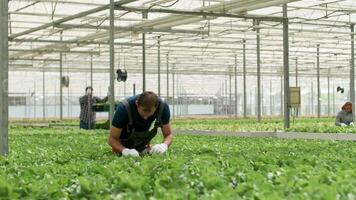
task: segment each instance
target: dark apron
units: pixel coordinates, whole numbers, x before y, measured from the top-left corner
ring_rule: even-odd
[[[133,131],[127,139],[120,139],[121,142],[123,146],[127,147],[125,148],[135,149],[139,152],[142,152],[147,146],[153,138],[157,135],[158,127],[158,123],[155,123],[154,128],[149,131],[145,132],[139,132]]]
[[[124,139],[120,139],[121,144],[126,148],[135,149],[139,152],[142,152],[147,146],[153,138],[157,135],[158,127],[162,127],[162,123],[161,120],[162,114],[165,104],[164,102],[160,100],[160,104],[158,112],[154,126],[150,131],[144,132],[136,132],[134,128],[133,127],[133,123],[131,109],[129,105],[127,100],[126,99],[122,101],[122,102],[126,109],[128,114],[129,122],[127,126],[127,131],[130,135],[128,138]]]

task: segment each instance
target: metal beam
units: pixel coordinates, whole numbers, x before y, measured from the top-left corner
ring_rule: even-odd
[[[109,18],[110,22],[110,26],[111,28],[109,32],[110,60],[110,71],[109,78],[110,82],[109,91],[110,91],[109,100],[110,107],[109,112],[109,116],[110,126],[111,126],[114,114],[115,103],[114,100],[115,96],[114,83],[114,61],[115,57],[114,50],[114,25],[114,0],[110,0],[110,14]]]
[[[167,92],[166,97],[166,101],[168,101],[169,95],[169,55],[167,52],[166,57],[166,90],[167,88],[166,94]]]
[[[284,128],[289,128],[290,126],[290,119],[289,100],[290,99],[289,92],[289,37],[288,22],[287,9],[287,5],[283,3],[283,61],[284,65],[283,69],[284,75]]]
[[[65,17],[43,25],[18,33],[10,35],[10,38],[14,38],[29,34],[37,31],[45,29],[50,27],[54,27],[59,24],[78,18],[89,15],[95,13],[105,10],[109,9],[110,5],[110,4],[102,6],[92,9],[82,12],[76,14],[71,16]],[[116,6],[125,4],[136,1],[134,0],[122,0],[114,3]]]
[[[146,90],[146,42],[145,33],[142,33],[142,86],[143,84],[142,92],[145,92]],[[142,15],[143,19],[147,19],[148,15],[147,16],[147,12],[146,12],[142,13]]]
[[[46,72],[45,69],[45,65],[43,65],[43,72],[42,76],[43,74],[42,80],[43,78],[42,82],[42,86],[43,98],[42,107],[43,105],[42,109],[43,107],[43,120],[47,119],[46,118],[46,94],[45,87],[46,89],[45,72]]]
[[[0,155],[5,155],[9,153],[8,138],[8,1],[4,0],[0,2],[0,73],[0,130]]]
[[[244,118],[248,117],[247,116],[247,102],[246,85],[246,41],[244,38],[243,43],[243,110],[244,108],[243,113]]]
[[[238,18],[249,19],[253,19],[267,21],[281,22],[283,18],[279,17],[262,15],[250,15],[246,14],[244,15],[228,13],[225,13],[213,11],[196,11],[186,10],[168,9],[158,8],[160,9],[150,8],[135,7],[129,6],[121,6],[120,5],[116,6],[117,11],[118,10],[123,10],[131,12],[144,12],[161,13],[178,14],[188,16],[186,15],[194,16],[215,17]]]
[[[63,75],[63,54],[61,51],[59,54],[59,58],[60,62],[59,62],[60,82],[60,86],[59,84],[60,90],[60,120],[63,120],[63,83],[62,79]],[[63,39],[62,32],[60,34],[60,40],[62,40]]]
[[[320,46],[318,43],[317,48],[317,115],[319,119],[321,115],[321,101],[320,96],[321,98],[320,89],[320,65],[319,50]]]
[[[158,44],[156,45],[158,46],[157,51],[157,57],[158,73],[157,71],[158,75],[158,96],[161,96],[161,66],[160,51],[160,36],[158,36],[157,41]]]
[[[92,44],[99,45],[110,45],[108,40],[106,43],[105,41],[101,42],[91,41],[86,41],[68,40],[62,41],[58,40],[42,39],[21,38],[22,39],[15,38],[17,39],[11,39],[8,41],[17,42],[21,42],[40,43],[48,43],[63,44],[67,44],[88,45]],[[114,45],[121,46],[141,46],[143,45],[139,43],[121,42],[115,42]]]
[[[234,73],[234,78],[235,82],[234,80],[235,87],[234,85],[235,93],[235,110],[234,108],[235,119],[237,119],[237,111],[238,105],[237,96],[238,98],[237,91],[237,56],[235,53],[235,58]]]
[[[257,54],[257,116],[258,122],[261,122],[261,87],[260,89],[261,84],[261,80],[260,65],[260,30],[259,28],[256,28],[256,42],[257,48],[256,46]],[[259,26],[259,22],[257,19],[255,22],[255,25]]]
[[[351,24],[350,28],[351,30],[351,49],[350,72],[350,99],[353,105],[354,109],[355,108],[355,71],[354,54],[354,24]],[[353,116],[355,115],[355,111],[352,108]]]
[[[126,32],[145,33],[172,33],[193,34],[208,34],[208,30],[196,30],[182,29],[162,28],[139,27],[129,26],[130,27],[124,26],[115,26],[114,29],[116,31]],[[111,28],[108,26],[102,26],[104,25],[98,26],[86,24],[61,24],[56,26],[57,28],[72,29],[85,29],[104,30],[108,30]]]
[[[93,87],[93,55],[90,55],[90,86]]]

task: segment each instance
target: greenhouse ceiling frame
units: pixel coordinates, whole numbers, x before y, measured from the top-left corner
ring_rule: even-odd
[[[189,73],[189,69],[194,66],[192,73],[211,74],[223,74],[232,75],[231,67],[235,65],[242,66],[246,60],[239,57],[234,61],[236,54],[241,55],[244,50],[248,66],[255,66],[259,62],[251,59],[256,49],[256,30],[260,31],[261,54],[262,64],[265,69],[260,72],[267,75],[281,73],[285,70],[278,69],[282,65],[282,24],[277,21],[286,18],[281,15],[281,10],[260,15],[250,14],[245,8],[253,10],[264,6],[267,7],[292,2],[276,0],[268,1],[243,1],[239,0],[213,4],[191,10],[158,8],[152,7],[151,0],[140,6],[120,6],[116,4],[115,9],[120,13],[124,10],[143,12],[169,13],[172,15],[159,18],[138,20],[129,17],[124,19],[128,22],[136,22],[129,26],[115,25],[114,38],[128,38],[132,40],[115,42],[113,46],[128,46],[123,52],[129,65],[128,72],[140,72],[140,68],[133,67],[139,58],[147,55],[148,62],[153,63],[161,62],[155,49],[160,49],[160,54],[168,60],[171,65],[176,67],[170,72]],[[335,16],[353,12],[356,8],[336,8],[336,4],[343,0],[328,0],[324,2],[312,4],[308,7],[292,4],[287,12],[300,11],[326,11],[325,17],[307,17],[300,15],[288,17],[289,25],[288,29],[292,44],[289,50],[291,58],[298,60],[298,64],[308,66],[310,71],[294,71],[294,75],[305,76],[319,73],[318,77],[330,77],[330,72],[334,78],[347,73],[333,74],[341,69],[349,69],[348,62],[351,58],[350,80],[353,80],[354,74],[352,70],[354,66],[353,53],[353,48],[354,34],[351,28],[356,20],[336,20],[329,14],[335,12]],[[18,26],[17,30],[22,30],[10,35],[11,44],[23,44],[24,50],[16,53],[10,51],[10,70],[18,70],[25,69],[24,61],[33,59],[36,63],[47,59],[57,66],[59,61],[57,54],[73,51],[81,52],[91,58],[95,50],[95,45],[105,45],[105,49],[95,53],[102,58],[109,58],[109,25],[98,27],[85,23],[66,23],[62,21],[78,16],[86,21],[92,21],[104,19],[104,15],[84,17],[80,15],[86,12],[103,9],[108,10],[110,6],[97,3],[87,3],[71,0],[73,1],[55,1],[59,3],[96,7],[80,13],[68,16],[52,13],[52,17],[57,18],[53,22],[28,29],[24,26]],[[251,25],[251,19],[260,19],[267,16],[271,17],[272,24],[263,23]],[[53,38],[59,31],[67,32],[65,41],[57,40]],[[236,70],[238,76],[255,73],[251,67],[244,74],[241,69]],[[38,30],[51,31],[48,38],[42,37],[43,35],[33,32]],[[210,69],[214,67],[213,61],[225,64],[218,71]],[[139,33],[146,37],[145,41],[129,36],[133,33]],[[86,33],[96,29],[102,30],[96,33],[83,35],[73,38],[76,33]],[[147,73],[154,73],[156,69],[155,63],[147,67]],[[321,62],[328,62],[319,66],[316,59],[312,60],[309,55],[317,55]],[[96,67],[93,72],[103,72],[109,70],[103,67]],[[244,20],[231,20],[231,24],[226,20],[219,19],[239,17]],[[79,63],[72,57],[67,60],[79,67]],[[23,7],[9,13],[21,14]],[[145,43],[145,54],[136,53],[142,48]],[[44,69],[53,70],[59,69],[50,65]],[[23,37],[29,30],[32,37]],[[184,34],[192,34],[192,37],[180,37]],[[214,55],[215,60],[209,59],[209,55]],[[54,0],[44,0],[40,2],[54,2]],[[186,54],[184,49],[189,49],[190,55]],[[173,28],[183,24],[184,28]],[[146,59],[138,63],[144,65]],[[26,70],[34,70],[38,69],[30,67]],[[24,15],[31,16],[25,10]],[[307,37],[313,38],[304,42]],[[76,68],[80,71],[85,71],[82,68]],[[95,58],[96,63],[99,63],[99,59]],[[350,88],[354,88],[351,81]],[[46,15],[41,13],[33,15]],[[235,44],[228,46],[229,42]],[[28,47],[34,43],[33,48]],[[327,73],[323,68],[327,67]],[[16,49],[11,46],[10,50]],[[42,30],[41,27],[48,26]],[[317,44],[319,50],[317,54]],[[189,24],[193,26],[184,26]],[[37,2],[29,0],[33,3]],[[196,34],[201,37],[194,36]]]

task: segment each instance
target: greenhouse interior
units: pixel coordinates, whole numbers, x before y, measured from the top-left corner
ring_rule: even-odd
[[[356,130],[354,126],[355,82],[355,47],[356,0],[0,0],[0,199],[220,199],[329,199],[356,200]]]

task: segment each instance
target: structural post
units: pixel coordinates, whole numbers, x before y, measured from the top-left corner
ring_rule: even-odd
[[[296,57],[295,64],[295,84],[297,88],[298,86],[298,57]]]
[[[36,97],[37,93],[36,88],[36,81],[34,81],[34,118],[38,117],[37,116],[37,104]]]
[[[320,63],[319,52],[320,44],[317,44],[317,114],[318,118],[320,118],[321,112],[321,105],[320,96],[321,98],[320,91]]]
[[[175,66],[173,64],[172,69],[172,90],[173,88],[172,95],[172,116],[174,119],[175,115],[175,101],[174,96],[175,98],[175,75],[174,70]]]
[[[227,106],[228,102],[227,104],[228,100],[228,85],[226,77],[224,83],[225,87],[224,88],[224,93],[223,98],[224,96],[223,100],[224,98],[225,112],[225,116],[229,115],[228,114],[228,104]],[[226,100],[225,98],[226,95]]]
[[[229,69],[229,115],[231,118],[232,99],[232,73],[231,75],[232,70]]]
[[[333,93],[333,105],[332,103],[333,107],[332,105],[333,110],[332,108],[333,114],[336,112],[335,107],[335,92],[334,87],[335,89],[335,83],[333,78],[333,82],[332,86],[333,90],[332,89]]]
[[[46,97],[45,86],[46,88],[45,81],[45,63],[43,66],[43,74],[42,72],[43,77],[42,77],[43,79],[42,86],[43,100],[42,105],[43,103],[42,107],[43,105],[43,120],[45,120],[46,116]]]
[[[261,120],[261,92],[260,85],[261,87],[261,82],[260,77],[261,79],[260,68],[260,28],[258,27],[256,29],[257,50],[257,118],[259,123]],[[258,26],[259,26],[259,20],[254,21],[256,22],[255,25]]]
[[[246,85],[246,41],[247,40],[243,39],[243,110],[244,108],[243,113],[244,118],[248,117],[247,116],[247,102]]]
[[[237,56],[235,53],[235,61],[234,72],[234,76],[235,82],[234,80],[235,86],[234,85],[235,93],[235,108],[234,113],[235,115],[235,119],[237,119],[237,110],[238,112],[237,108],[238,106],[237,102],[238,104],[237,97]]]
[[[167,52],[166,57],[166,91],[167,89],[166,93],[167,93],[166,101],[168,101],[169,95],[169,56]]]
[[[90,86],[93,87],[93,56],[91,53],[90,58]]]
[[[157,56],[158,56],[157,60],[158,68],[158,96],[161,96],[161,68],[160,70],[161,66],[160,50],[160,37],[159,35],[157,41],[158,45],[157,43],[158,49]]]
[[[63,73],[63,54],[61,51],[59,57],[60,73],[60,103],[59,101],[60,107],[60,120],[63,120],[63,79],[62,81]],[[62,32],[60,32],[60,40],[61,42],[63,38],[62,37]]]
[[[109,102],[110,106],[109,111],[109,117],[110,125],[112,124],[112,120],[114,115],[114,106],[115,108],[114,101],[115,96],[114,83],[114,61],[115,57],[114,52],[114,8],[115,8],[114,4],[114,0],[110,0],[110,26],[109,35],[110,55],[110,84],[109,89],[110,93],[109,98]]]
[[[328,94],[328,116],[330,116],[330,109],[331,111],[330,106],[330,67],[328,70],[327,83],[328,90],[327,88]]]
[[[355,73],[354,56],[354,24],[351,24],[351,55],[350,78],[350,99],[354,107],[355,107]],[[355,113],[354,109],[352,109],[353,115],[355,115]]]
[[[136,94],[136,84],[134,82],[133,87],[133,96],[137,95]]]
[[[311,88],[311,114],[314,115],[314,82],[312,81],[314,81],[312,77]]]
[[[284,128],[289,128],[290,126],[290,119],[289,100],[289,51],[289,40],[288,31],[289,33],[288,26],[287,6],[287,4],[283,4],[283,58],[284,68],[283,73],[284,71]]]
[[[281,113],[280,111],[280,115],[282,118],[284,114],[284,110],[283,101],[284,101],[283,98],[283,75],[281,75],[280,78],[280,85],[281,83],[280,90],[280,109]]]
[[[8,140],[8,1],[4,0],[0,2],[0,155],[5,155],[9,153]]]
[[[146,91],[146,45],[145,34],[143,31],[142,36],[142,83],[143,89],[142,87],[142,92]],[[143,12],[142,15],[143,19],[147,19],[147,12]]]
[[[273,114],[273,107],[274,105],[272,103],[272,80],[270,80],[270,100],[269,98],[270,104],[270,116],[274,115]]]

